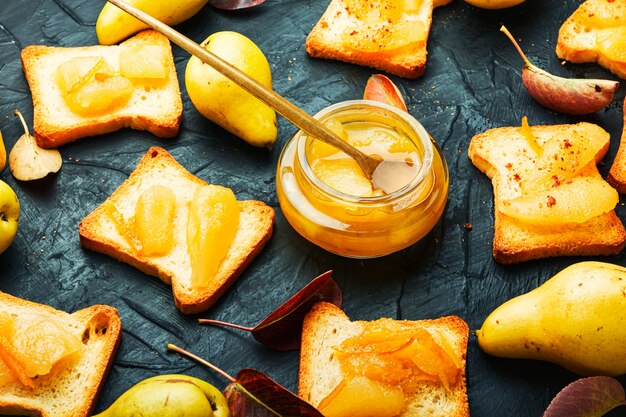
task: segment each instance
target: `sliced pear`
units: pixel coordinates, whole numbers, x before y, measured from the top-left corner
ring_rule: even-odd
[[[78,57],[70,59],[57,67],[53,74],[55,81],[65,94],[73,92],[81,87],[90,79],[94,77],[97,72],[104,68],[106,63],[103,58],[95,56],[89,56],[85,57]]]
[[[135,208],[135,228],[136,234],[142,245],[142,253],[148,256],[161,256],[167,254],[171,249],[174,243],[173,232],[174,227],[173,223],[176,207],[176,198],[173,192],[167,187],[160,185],[156,185],[147,189],[140,195]]]
[[[125,103],[131,97],[133,90],[133,85],[131,81],[126,78],[119,75],[97,77],[94,81],[89,82],[73,93],[68,96],[68,103],[71,109],[77,113],[87,115],[100,114],[118,105]]]
[[[365,175],[354,159],[346,158],[341,159],[320,159],[313,162],[312,168],[315,175],[324,183],[330,187],[340,192],[354,196],[360,197],[370,195],[373,190],[371,181]]]
[[[582,223],[592,218],[608,212],[614,209],[619,200],[618,192],[600,177],[578,176],[569,179],[552,188],[530,193],[516,199],[502,201],[497,209],[504,214],[529,224],[546,226],[571,223]]]
[[[205,288],[210,283],[227,253],[236,233],[239,223],[240,212],[239,205],[232,191],[224,187],[213,185],[206,185],[198,188],[195,193],[189,208],[189,212],[187,228],[187,236],[188,250],[191,262],[191,285],[195,288]]]
[[[596,44],[599,51],[610,60],[623,63],[626,62],[626,27],[622,26],[600,31],[596,37]]]
[[[62,165],[62,159],[58,150],[54,149],[43,149],[38,146],[34,137],[30,135],[28,128],[24,119],[19,111],[15,109],[15,113],[19,118],[24,128],[25,132],[18,140],[13,147],[9,155],[9,164],[12,175],[17,179],[23,181],[27,181],[40,179],[51,173],[55,173],[59,171]]]
[[[152,45],[137,45],[139,46],[129,47],[121,51],[119,58],[120,62],[120,74],[125,77],[129,78],[150,79],[164,79],[167,75],[167,70],[165,56],[163,48]]]
[[[603,144],[602,141],[594,140],[579,136],[575,130],[570,138],[556,137],[547,140],[543,145],[535,165],[534,169],[527,178],[523,178],[522,187],[524,193],[533,192],[539,189],[549,189],[556,186],[580,173],[585,167],[594,161],[596,156],[601,149]]]
[[[391,417],[400,415],[406,406],[406,401],[403,393],[400,388],[388,385],[359,376],[350,379],[344,380],[319,404],[318,409],[322,412],[325,417],[345,417],[349,416],[370,417]]]

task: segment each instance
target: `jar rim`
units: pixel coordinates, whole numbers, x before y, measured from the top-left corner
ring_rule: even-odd
[[[391,193],[378,196],[362,197],[349,194],[336,190],[319,179],[314,173],[306,157],[305,145],[309,136],[300,130],[296,134],[298,141],[297,153],[300,165],[304,173],[312,183],[326,194],[347,201],[365,203],[387,202],[404,196],[419,186],[431,171],[433,161],[434,147],[430,136],[422,124],[410,114],[386,103],[370,100],[349,100],[336,103],[323,109],[314,115],[317,120],[321,120],[335,112],[352,106],[376,108],[382,109],[390,112],[413,130],[422,147],[422,159],[420,169],[410,182]]]

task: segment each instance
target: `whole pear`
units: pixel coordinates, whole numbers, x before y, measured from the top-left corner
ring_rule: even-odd
[[[536,359],[555,363],[575,373],[583,375],[603,375],[614,376],[626,373],[626,282],[626,268],[602,262],[581,262],[573,265],[563,270],[534,290],[506,302],[491,313],[477,332],[479,346],[485,352],[499,357]]]
[[[96,23],[96,33],[100,44],[105,45],[110,45],[115,44],[140,31],[148,28],[148,26],[117,7],[110,3],[106,3],[100,13]],[[125,0],[131,5],[149,14],[162,22],[171,26],[176,25],[192,17],[202,9],[208,0]]]
[[[173,374],[149,378],[136,384],[124,393],[107,409],[94,417],[229,417],[230,413],[227,403],[221,392],[216,388],[202,380],[190,376]]]
[[[203,62],[192,56],[187,65],[185,75],[186,89],[193,104],[202,115],[254,146],[263,147],[271,147],[275,142],[277,137],[276,114],[272,109]],[[233,65],[268,88],[272,88],[272,78],[269,64],[263,53],[254,42],[241,34],[229,31],[213,33],[200,46]]]

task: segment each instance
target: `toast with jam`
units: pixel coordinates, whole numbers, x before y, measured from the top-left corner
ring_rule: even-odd
[[[167,138],[177,136],[182,118],[182,103],[179,85],[170,44],[166,37],[153,30],[146,30],[116,46],[57,47],[35,45],[27,46],[21,51],[22,66],[32,94],[34,110],[34,135],[39,146],[45,148],[54,148],[80,138],[108,133],[127,127],[139,130],[146,130],[159,137]]]
[[[17,415],[36,415],[44,417],[90,417],[120,342],[122,329],[118,313],[112,306],[96,305],[69,314],[52,307],[21,299],[0,291],[0,414]]]
[[[460,318],[452,316],[431,320],[403,320],[381,319],[374,321],[351,321],[344,312],[333,304],[321,302],[314,305],[305,318],[303,326],[299,375],[299,396],[316,407],[327,417],[345,417],[357,415],[376,415],[382,417],[469,417],[465,372],[468,337],[468,325]]]
[[[468,153],[473,164],[491,179],[494,193],[494,230],[493,253],[497,263],[508,264],[555,256],[576,256],[611,255],[620,253],[626,241],[626,230],[614,210],[619,200],[617,192],[601,177],[596,165],[602,160],[609,147],[609,134],[599,126],[587,122],[569,125],[505,127],[492,129],[472,137]]]
[[[327,9],[306,39],[306,49],[310,56],[337,60],[375,68],[399,76],[412,79],[420,77],[424,73],[427,59],[427,42],[431,26],[433,8],[449,3],[452,0],[416,0],[404,1],[382,0],[332,0]]]
[[[189,172],[161,147],[151,147],[136,168],[111,196],[82,220],[79,226],[80,242],[86,248],[109,255],[171,285],[176,306],[184,315],[197,313],[210,308],[238,277],[267,243],[273,231],[274,209],[259,201],[237,201],[229,189],[209,184]]]

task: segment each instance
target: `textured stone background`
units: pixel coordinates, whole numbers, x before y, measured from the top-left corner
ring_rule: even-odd
[[[411,114],[418,118],[444,150],[451,173],[450,195],[442,223],[420,244],[388,257],[366,261],[343,259],[315,247],[294,232],[279,211],[275,190],[275,167],[282,146],[296,129],[280,118],[278,142],[272,151],[253,148],[200,116],[187,98],[183,76],[189,54],[174,46],[174,52],[184,103],[184,116],[180,136],[164,141],[144,132],[124,130],[61,147],[64,165],[59,174],[39,184],[17,183],[7,169],[0,175],[17,193],[23,208],[18,235],[12,246],[0,257],[0,290],[71,312],[95,303],[107,303],[119,309],[124,329],[122,344],[97,406],[100,411],[138,380],[158,374],[180,372],[198,376],[220,387],[227,385],[217,375],[188,360],[165,352],[165,343],[172,342],[188,348],[233,374],[243,367],[256,367],[295,391],[297,382],[298,352],[275,352],[264,348],[244,333],[195,325],[195,318],[180,315],[172,303],[171,289],[158,280],[103,255],[81,249],[77,229],[79,221],[120,185],[150,146],[162,146],[192,172],[206,181],[231,187],[240,199],[254,198],[265,201],[277,210],[276,233],[266,248],[226,294],[205,316],[252,326],[319,273],[332,268],[344,294],[344,308],[352,319],[400,318],[417,319],[456,314],[468,321],[471,329],[477,329],[491,310],[510,298],[533,289],[561,269],[581,259],[561,258],[506,267],[496,265],[491,254],[493,231],[493,197],[489,180],[473,167],[466,155],[470,137],[491,127],[518,125],[525,114],[533,125],[587,121],[596,122],[611,133],[611,147],[601,171],[606,174],[618,147],[622,123],[623,87],[609,108],[586,118],[569,117],[546,110],[532,100],[521,85],[520,70],[523,63],[507,39],[497,31],[502,23],[508,25],[534,63],[561,75],[593,78],[613,76],[595,64],[561,66],[554,53],[559,26],[581,1],[531,0],[511,10],[482,11],[459,0],[435,11],[429,46],[429,59],[425,76],[415,82],[392,77],[404,94]],[[333,103],[361,97],[367,78],[376,71],[348,64],[308,58],[304,48],[305,37],[326,8],[327,0],[270,0],[251,11],[221,12],[207,7],[177,29],[198,42],[217,30],[235,30],[248,36],[260,46],[271,63],[276,90],[312,114]],[[0,0],[0,126],[9,150],[21,133],[21,127],[11,111],[17,106],[32,125],[32,101],[20,64],[19,50],[29,44],[72,46],[96,44],[95,25],[103,0]],[[539,416],[557,391],[577,377],[556,366],[533,361],[496,359],[482,354],[471,335],[468,353],[468,390],[473,417]],[[626,265],[624,255],[604,260]],[[620,204],[617,212],[626,221],[626,214]],[[466,231],[464,223],[473,223],[473,231]]]

